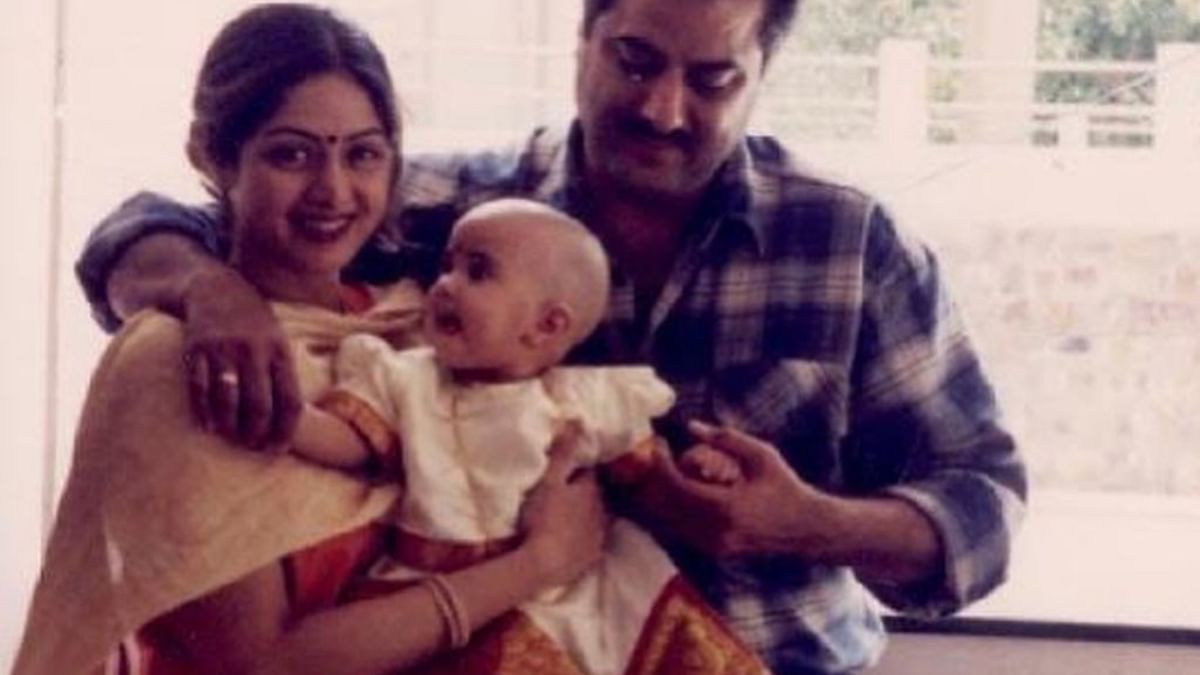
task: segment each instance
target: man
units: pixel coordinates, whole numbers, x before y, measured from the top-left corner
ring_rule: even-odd
[[[799,0],[586,0],[576,75],[578,118],[564,137],[541,129],[512,151],[471,156],[416,158],[404,170],[404,213],[358,258],[350,274],[378,283],[406,274],[429,280],[454,216],[480,201],[503,195],[538,198],[577,216],[598,234],[615,262],[608,319],[572,357],[583,362],[648,362],[677,389],[679,401],[663,430],[677,451],[702,442],[737,458],[744,476],[731,486],[706,485],[683,476],[668,458],[659,456],[653,480],[632,500],[634,512],[670,545],[682,568],[745,639],[781,673],[838,673],[863,668],[878,658],[884,630],[860,582],[900,611],[929,615],[949,613],[984,595],[1004,579],[1011,537],[1024,507],[1025,474],[1011,438],[999,425],[994,398],[927,249],[900,234],[880,206],[858,191],[811,177],[773,140],[744,133],[767,64],[793,19]],[[211,256],[223,248],[211,215],[144,194],[130,201],[93,236],[78,269],[99,316],[110,327],[140,307],[155,306],[185,318],[196,414],[223,434],[256,445],[285,442],[296,419],[295,388],[279,329],[254,289]]]

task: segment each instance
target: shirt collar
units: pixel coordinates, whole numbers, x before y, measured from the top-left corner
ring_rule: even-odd
[[[585,202],[582,198],[582,173],[574,167],[582,153],[573,148],[581,144],[581,135],[576,121],[566,131],[543,128],[536,131],[529,151],[533,155],[528,159],[540,177],[534,189],[534,197],[585,222]]]
[[[723,229],[749,234],[759,254],[764,253],[765,225],[755,214],[763,210],[755,207],[763,201],[763,196],[755,187],[762,182],[755,179],[752,160],[747,143],[744,138],[735,147],[730,157],[717,171],[706,193],[701,213],[720,215],[716,218],[703,221],[703,239],[700,246],[706,248]]]

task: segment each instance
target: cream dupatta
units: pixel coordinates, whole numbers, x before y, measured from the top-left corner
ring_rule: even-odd
[[[72,466],[59,506],[13,675],[90,673],[98,669],[118,642],[155,617],[291,552],[361,525],[382,514],[398,494],[395,484],[374,485],[287,455],[266,455],[235,447],[197,427],[190,410],[182,361],[182,327],[178,321],[154,311],[134,316],[108,346],[92,378],[77,430]],[[370,313],[346,316],[303,305],[274,306],[290,342],[305,398],[316,395],[330,383],[329,357],[344,336],[360,331],[383,335],[399,347],[414,343],[420,320],[420,292],[405,283],[383,297]]]

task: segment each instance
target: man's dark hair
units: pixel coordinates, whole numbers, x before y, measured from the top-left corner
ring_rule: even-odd
[[[764,0],[764,12],[759,26],[758,37],[765,59],[769,60],[790,30],[803,0]],[[589,36],[597,18],[614,7],[618,0],[584,0],[584,8],[581,33],[585,36]]]

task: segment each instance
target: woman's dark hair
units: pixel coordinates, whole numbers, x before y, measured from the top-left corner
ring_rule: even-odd
[[[278,110],[289,90],[309,77],[329,72],[343,72],[354,78],[366,92],[388,137],[396,142],[399,125],[395,97],[385,59],[367,34],[326,8],[296,3],[271,3],[249,9],[225,25],[208,48],[196,84],[193,101],[192,141],[207,160],[222,168],[235,167],[242,145]]]
[[[767,61],[775,53],[783,39],[789,33],[802,0],[764,0],[764,10],[758,30],[759,44]],[[595,20],[601,15],[614,8],[618,0],[584,0],[582,33],[585,37],[590,35]]]

